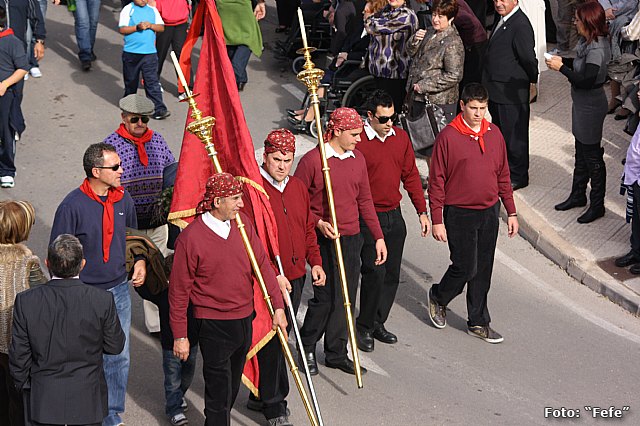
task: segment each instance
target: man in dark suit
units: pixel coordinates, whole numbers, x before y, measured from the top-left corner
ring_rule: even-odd
[[[495,9],[500,18],[492,32],[484,59],[483,82],[489,93],[489,111],[493,121],[501,130],[506,141],[512,186],[514,190],[526,187],[529,182],[529,120],[530,116],[529,95],[530,83],[537,83],[538,67],[534,49],[534,33],[528,17],[520,10],[517,0],[494,0]]]
[[[10,357],[10,371],[17,388],[24,393],[26,423],[36,425],[100,425],[108,412],[107,387],[103,370],[103,354],[119,354],[124,347],[125,337],[119,322],[113,297],[109,292],[85,284],[77,277],[85,263],[81,242],[70,234],[61,234],[49,246],[46,263],[52,277],[50,282],[18,294],[15,302]]]

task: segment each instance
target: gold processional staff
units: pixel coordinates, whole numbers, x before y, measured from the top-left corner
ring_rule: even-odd
[[[297,76],[298,80],[305,84],[309,93],[310,104],[313,108],[316,127],[318,131],[317,137],[321,155],[323,175],[330,213],[331,224],[338,237],[334,242],[344,303],[350,345],[352,351],[357,387],[362,388],[363,384],[353,319],[344,264],[336,214],[330,171],[326,156],[317,90],[324,73],[321,69],[315,68],[315,64],[311,60],[311,53],[317,49],[308,46],[302,10],[297,9],[303,44],[303,48],[296,52],[304,55],[305,61],[304,68]]]
[[[187,96],[188,102],[192,111],[191,116],[194,120],[186,126],[186,130],[195,135],[203,144],[212,162],[217,173],[223,172],[219,161],[217,155],[213,141],[212,129],[215,124],[215,118],[211,116],[203,116],[202,112],[198,109],[194,99],[196,95],[191,92],[177,60],[175,53],[171,51],[171,57],[178,76]],[[308,415],[311,425],[318,426],[317,420],[310,403],[300,376],[299,371],[289,347],[283,331],[278,327],[276,331],[279,339],[286,359],[288,363],[295,382]],[[235,219],[254,273],[258,281],[271,318],[274,314],[274,309],[264,281],[263,277],[240,215],[237,213]]]

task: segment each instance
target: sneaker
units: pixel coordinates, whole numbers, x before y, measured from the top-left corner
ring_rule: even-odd
[[[432,290],[430,289],[427,296],[428,312],[429,317],[432,323],[436,328],[441,329],[446,328],[446,307],[438,304],[433,300],[432,295]]]
[[[15,141],[19,141],[20,139],[20,134],[17,132],[15,132],[14,137]]]
[[[42,77],[42,73],[39,67],[32,67],[29,72],[31,76],[35,78],[39,78]]]
[[[485,326],[469,326],[467,333],[472,336],[477,337],[489,343],[494,344],[504,342],[504,337],[495,331],[487,325]]]
[[[186,400],[183,396],[182,400],[181,407],[180,407],[183,411],[184,412],[188,411],[188,405]]]
[[[81,63],[81,67],[83,71],[87,72],[91,70],[92,66],[92,65],[91,61],[82,61]]]
[[[293,426],[293,423],[291,423],[287,415],[283,415],[285,416],[280,416],[276,418],[270,419],[268,419],[268,422],[269,426]]]
[[[153,119],[157,120],[161,120],[166,118],[170,116],[171,114],[168,110],[164,110],[164,111],[155,112],[152,116]]]
[[[186,417],[183,413],[179,413],[170,418],[170,422],[173,426],[177,426],[184,425],[188,424],[188,421]]]
[[[0,177],[0,187],[3,188],[13,188],[15,185],[14,177],[10,176],[4,176]]]
[[[29,78],[29,73],[27,73],[26,75],[25,73],[24,80],[25,81],[27,81]]]

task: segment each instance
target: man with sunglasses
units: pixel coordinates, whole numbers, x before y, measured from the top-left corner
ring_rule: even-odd
[[[125,398],[130,360],[129,351],[129,333],[131,321],[131,303],[125,251],[126,243],[126,227],[137,228],[137,219],[133,200],[129,194],[121,185],[121,177],[123,173],[120,157],[113,146],[105,143],[91,144],[84,153],[83,162],[86,178],[80,187],[69,193],[57,208],[51,232],[50,245],[60,234],[71,234],[79,239],[83,247],[86,265],[80,273],[80,280],[86,284],[111,292],[114,300],[118,317],[126,338],[124,349],[119,355],[104,355],[103,367],[108,391],[109,414],[103,421],[103,426],[116,426],[122,423],[120,415],[125,409]],[[145,259],[136,257],[131,279],[132,285],[136,287],[144,284],[146,273]]]
[[[407,231],[400,207],[401,197],[400,182],[407,191],[418,216],[421,234],[424,238],[429,234],[430,226],[425,198],[416,164],[413,148],[407,133],[393,124],[397,116],[395,112],[392,96],[382,90],[375,90],[367,103],[367,118],[356,149],[363,154],[365,158],[373,202],[389,253],[386,263],[379,265],[375,264],[376,254],[374,238],[366,223],[361,220],[360,226],[364,241],[361,253],[361,270],[360,311],[356,322],[359,349],[366,352],[374,351],[374,338],[384,343],[393,344],[397,342],[397,336],[385,329],[385,324],[393,304],[399,283],[401,262]]]

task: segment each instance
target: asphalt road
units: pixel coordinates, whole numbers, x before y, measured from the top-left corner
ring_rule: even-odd
[[[364,389],[357,390],[354,377],[324,367],[320,349],[320,374],[314,381],[325,425],[398,425],[447,424],[476,425],[495,424],[518,425],[567,423],[576,424],[640,424],[638,393],[640,380],[637,364],[640,344],[640,321],[582,285],[578,284],[519,237],[509,240],[506,236],[506,225],[502,223],[489,302],[495,329],[505,336],[505,343],[493,346],[466,335],[466,307],[463,295],[451,303],[447,328],[439,331],[429,325],[425,308],[427,288],[441,277],[448,265],[447,246],[421,237],[410,205],[402,204],[410,234],[406,242],[401,286],[387,326],[400,337],[397,345],[376,344],[375,352],[362,355],[362,362],[370,371],[364,378]],[[117,103],[123,92],[120,58],[122,39],[117,32],[118,1],[103,2],[96,52],[99,58],[91,72],[83,74],[77,61],[72,17],[64,7],[49,6],[47,52],[41,66],[44,77],[27,81],[24,107],[28,128],[18,145],[16,189],[0,191],[0,198],[30,199],[37,209],[37,222],[28,245],[43,258],[56,205],[83,180],[81,160],[86,145],[100,141],[120,123]],[[264,27],[266,48],[261,60],[251,59],[249,82],[241,96],[249,126],[257,148],[269,130],[286,125],[280,112],[295,105],[303,89],[291,72],[273,59],[269,46],[273,43],[276,13],[271,1]],[[123,417],[127,425],[168,424],[164,412],[160,343],[145,332],[140,301],[134,293],[134,315],[131,336],[131,368],[126,412]],[[165,100],[173,115],[168,120],[151,122],[152,129],[163,134],[178,156],[187,108],[175,100],[175,79],[168,62],[164,71]],[[188,397],[190,424],[203,424],[203,382],[199,368]],[[264,424],[262,416],[246,409],[247,390],[243,388],[236,402],[232,423],[240,425]],[[308,423],[293,383],[290,397],[291,419],[297,424]],[[312,139],[301,137],[298,142],[298,156],[313,146]],[[595,418],[619,413],[607,411],[613,405],[623,418]]]

